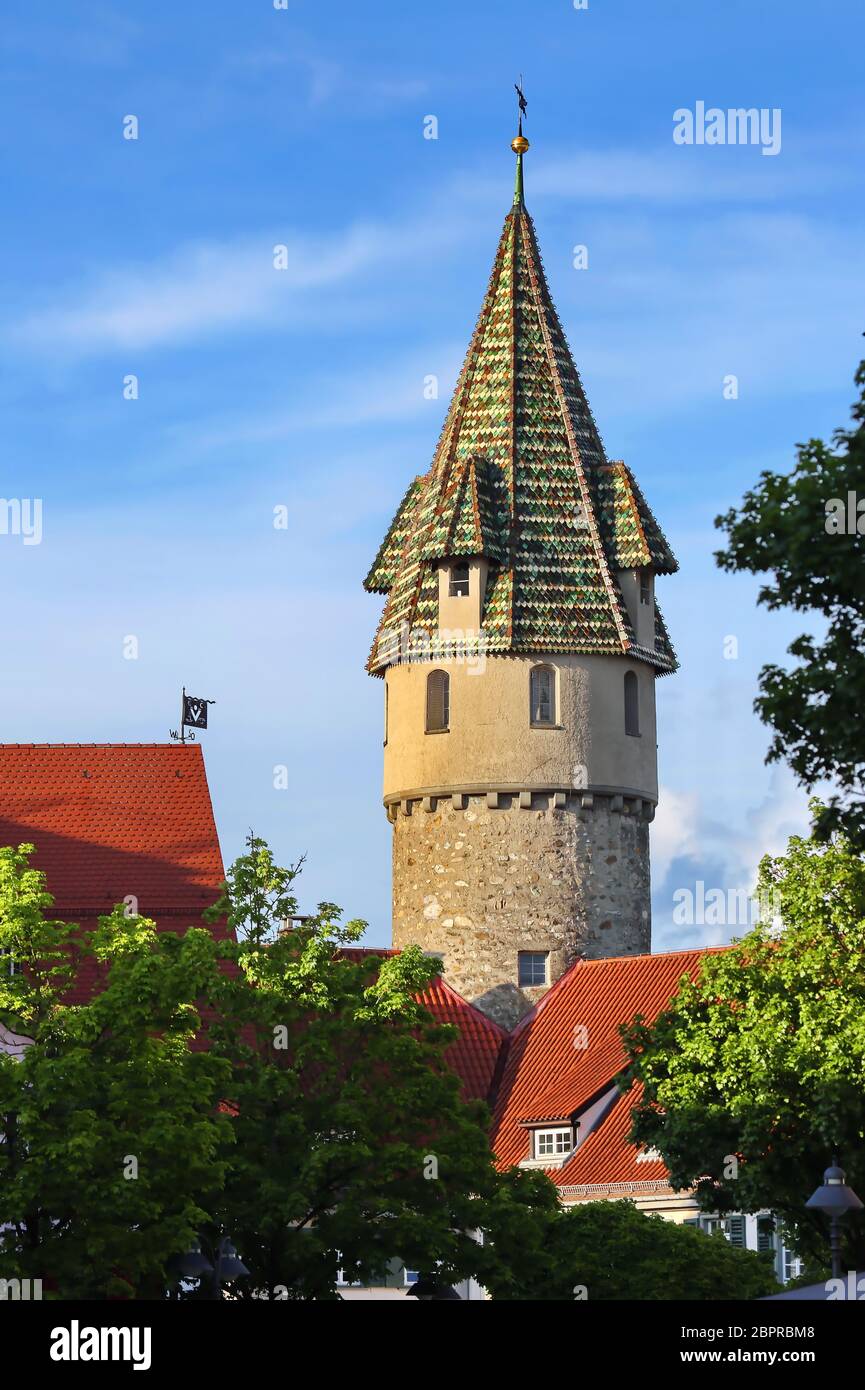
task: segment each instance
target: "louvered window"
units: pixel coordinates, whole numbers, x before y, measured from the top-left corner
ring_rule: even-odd
[[[775,1247],[775,1238],[774,1221],[770,1216],[757,1218],[757,1246],[758,1252],[774,1251]]]
[[[745,1247],[746,1242],[745,1233],[745,1216],[736,1214],[727,1217],[724,1223],[724,1229],[728,1240],[731,1245],[739,1247]]]
[[[449,694],[449,676],[445,671],[437,670],[430,673],[427,679],[426,720],[426,733],[448,731],[450,711]]]

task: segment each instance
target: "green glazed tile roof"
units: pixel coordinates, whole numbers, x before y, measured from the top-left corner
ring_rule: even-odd
[[[487,557],[489,569],[482,619],[486,652],[545,652],[626,655],[649,662],[661,672],[675,670],[676,658],[658,610],[654,649],[638,647],[615,571],[647,566],[657,573],[673,573],[678,566],[663,535],[625,464],[608,461],[548,288],[532,221],[522,204],[516,204],[506,218],[488,288],[429,472],[411,482],[364,584],[388,597],[367,667],[379,675],[395,656],[394,633],[434,634],[438,626],[438,562],[472,555]]]

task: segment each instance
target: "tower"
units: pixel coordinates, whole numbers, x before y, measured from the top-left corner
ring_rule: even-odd
[[[676,670],[676,660],[654,593],[655,575],[675,572],[677,564],[627,465],[608,460],[549,292],[534,229],[523,198],[523,156],[529,145],[519,129],[514,199],[502,231],[487,291],[429,471],[411,481],[365,581],[367,590],[388,595],[367,667],[385,683],[384,805],[393,827],[393,940],[441,955],[447,982],[498,1021],[509,1027],[575,959],[647,952],[650,948],[649,824],[658,800],[654,677]]]

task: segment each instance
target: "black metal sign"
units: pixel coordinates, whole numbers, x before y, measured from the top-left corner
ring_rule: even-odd
[[[184,743],[188,738],[191,742],[195,740],[195,733],[187,733],[187,729],[206,729],[208,725],[208,705],[217,703],[215,701],[188,695],[184,687],[182,693],[182,714],[179,734],[176,730],[170,730],[170,738]]]

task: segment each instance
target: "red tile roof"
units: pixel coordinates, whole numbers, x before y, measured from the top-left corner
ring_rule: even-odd
[[[529,1156],[529,1134],[525,1121],[564,1120],[590,1103],[610,1085],[626,1059],[618,1028],[639,1013],[651,1022],[671,999],[683,974],[695,978],[706,951],[690,951],[576,962],[511,1033],[495,1105],[493,1147],[500,1167],[508,1167]],[[559,1187],[618,1184],[653,1185],[666,1180],[666,1171],[661,1160],[638,1160],[638,1149],[626,1142],[634,1094],[622,1096],[563,1168],[547,1170]]]
[[[201,923],[201,912],[214,902],[225,877],[201,749],[195,744],[92,744],[46,745],[0,745],[0,846],[34,843],[33,864],[44,871],[57,918],[88,925],[130,895],[137,897],[139,913],[155,918],[159,927],[177,931]],[[82,961],[71,999],[87,999],[99,976],[94,961]]]
[[[445,1057],[462,1082],[462,1095],[465,1100],[488,1100],[502,1047],[508,1036],[506,1031],[467,1001],[439,977],[423,993],[420,999],[439,1024],[455,1025],[460,1035],[446,1048]],[[343,948],[341,955],[358,962],[369,956],[389,957],[400,954],[398,950],[385,948]]]
[[[463,1099],[488,1099],[499,1057],[508,1035],[501,1027],[472,1005],[439,978],[431,984],[422,997],[423,1002],[439,1023],[456,1025],[460,1034],[448,1048],[445,1055],[449,1063],[461,1078]]]
[[[104,912],[131,893],[137,897],[142,914],[196,918],[216,898],[224,873],[201,749],[198,745],[162,744],[109,745],[101,744],[48,745],[0,745],[0,845],[34,842],[37,851],[32,862],[46,873],[58,916]]]

